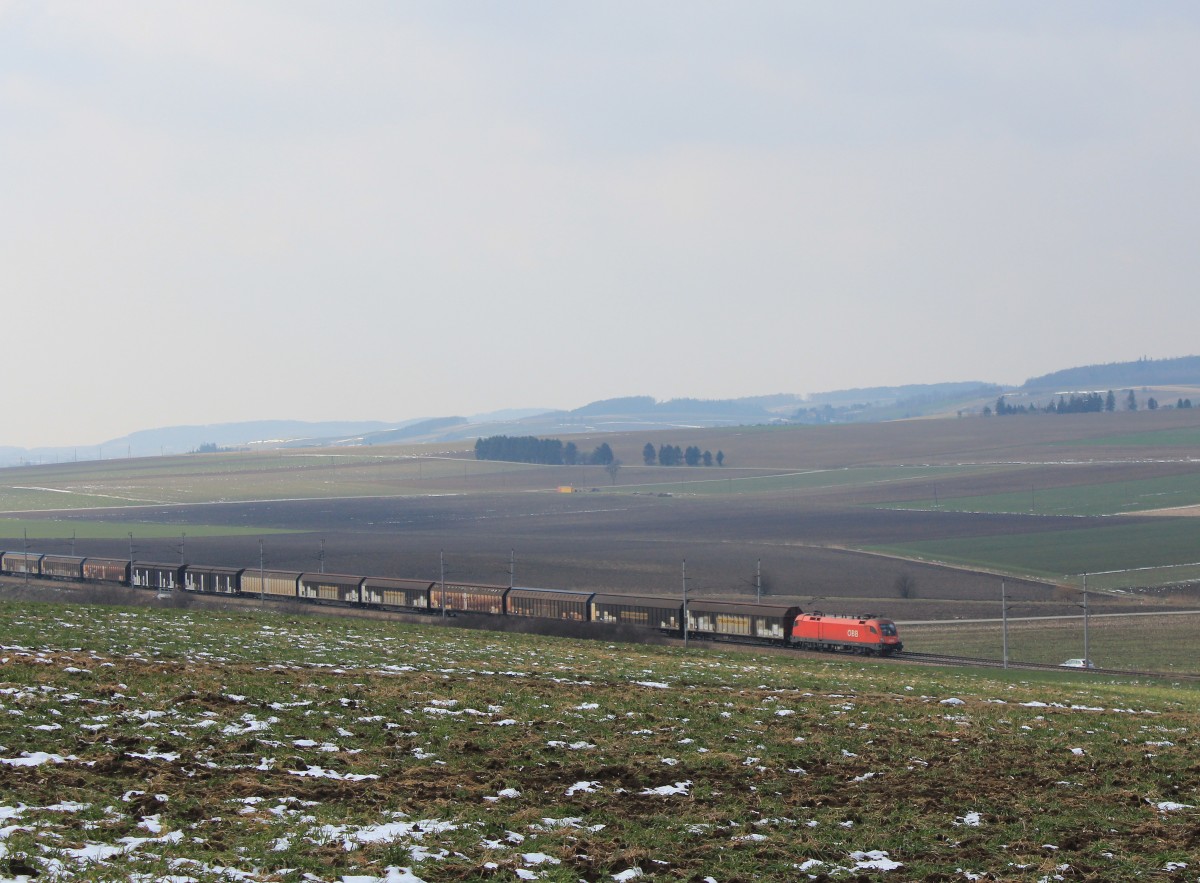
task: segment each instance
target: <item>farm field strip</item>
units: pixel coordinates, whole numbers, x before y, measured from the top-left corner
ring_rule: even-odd
[[[921,466],[850,467],[783,472],[777,474],[740,477],[733,475],[709,475],[713,470],[676,467],[696,476],[688,480],[618,485],[601,489],[610,493],[666,492],[705,495],[768,493],[787,491],[831,488],[866,487],[950,475],[973,474],[983,471],[994,471],[995,466]]]
[[[157,610],[0,603],[0,759],[5,775],[0,856],[8,873],[53,875],[60,879],[165,879],[379,883],[486,877],[555,881],[650,878],[797,879],[815,875],[910,879],[982,877],[1035,881],[1054,874],[1113,879],[1171,873],[1191,860],[1200,784],[1192,759],[1200,723],[1195,689],[1099,681],[1066,671],[1009,676],[728,652],[679,650],[368,623]]]
[[[111,521],[76,519],[67,521],[36,519],[0,518],[0,536],[19,537],[24,533],[31,542],[38,540],[51,540],[56,542],[55,554],[63,554],[58,547],[72,539],[127,539],[131,533],[138,539],[178,538],[183,531],[192,538],[207,537],[277,535],[297,532],[292,530],[241,525],[215,525],[195,523],[175,524],[144,521]],[[38,552],[47,552],[45,548],[38,548]],[[9,546],[4,551],[12,551]]]
[[[1069,444],[1087,446],[1144,447],[1153,448],[1162,447],[1200,448],[1200,427],[1181,427],[1146,432],[1122,433],[1096,438],[1078,440]],[[1051,444],[1068,444],[1064,442],[1054,442]]]
[[[868,546],[867,550],[914,558],[1056,580],[1086,572],[1115,571],[1130,568],[1161,568],[1167,565],[1195,562],[1200,544],[1200,518],[1148,519],[1147,523],[1088,526],[1029,534],[996,535]]]
[[[968,513],[1070,515],[1107,515],[1195,505],[1200,504],[1200,470],[1192,474],[1061,487],[1030,486],[1006,493],[958,497],[942,494],[936,499],[913,500],[892,504],[891,508],[950,511]]]

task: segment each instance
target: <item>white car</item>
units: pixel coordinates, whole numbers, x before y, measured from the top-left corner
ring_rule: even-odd
[[[1090,660],[1081,658],[1075,658],[1067,660],[1061,664],[1061,667],[1089,669],[1094,669],[1095,665]]]

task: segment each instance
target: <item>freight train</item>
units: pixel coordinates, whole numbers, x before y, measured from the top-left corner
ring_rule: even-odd
[[[872,655],[890,655],[903,649],[894,621],[875,615],[833,616],[789,606],[708,600],[637,596],[593,592],[308,572],[158,563],[108,558],[68,556],[25,552],[0,552],[0,574],[119,585],[156,591],[236,596],[275,601],[293,601],[446,616],[469,614],[632,626],[672,636],[780,645],[800,649],[838,651]]]

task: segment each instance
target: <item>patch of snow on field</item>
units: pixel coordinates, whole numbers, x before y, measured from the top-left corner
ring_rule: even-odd
[[[1157,810],[1161,812],[1171,812],[1195,808],[1193,805],[1185,804],[1169,801],[1162,801],[1154,804]]]
[[[20,758],[0,758],[0,763],[16,767],[37,766],[47,763],[61,764],[71,760],[78,760],[73,754],[66,757],[39,751],[30,753],[26,752]]]
[[[304,770],[287,770],[288,773],[295,776],[325,778],[348,781],[359,781],[379,779],[379,774],[355,774],[351,773],[343,774],[333,770],[327,770],[318,766],[312,766]]]
[[[857,851],[850,854],[850,858],[857,862],[855,869],[887,871],[894,870],[903,867],[903,863],[890,859],[887,851],[874,850],[865,852]]]
[[[425,883],[425,881],[413,874],[409,868],[402,868],[391,866],[385,869],[385,877],[357,875],[342,876],[339,883]]]
[[[643,796],[658,796],[687,795],[692,784],[691,780],[690,781],[678,782],[673,785],[666,785],[655,788],[648,788],[639,793]]]

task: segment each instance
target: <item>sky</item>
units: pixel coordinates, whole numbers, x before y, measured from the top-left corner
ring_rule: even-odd
[[[1010,383],[1073,365],[1197,354],[1200,198],[1200,5],[1190,2],[707,2],[224,2],[0,1],[0,352],[10,404],[0,427],[0,446],[88,445],[153,427],[263,419],[394,421],[514,408],[572,408],[612,396],[713,398],[964,380]]]

